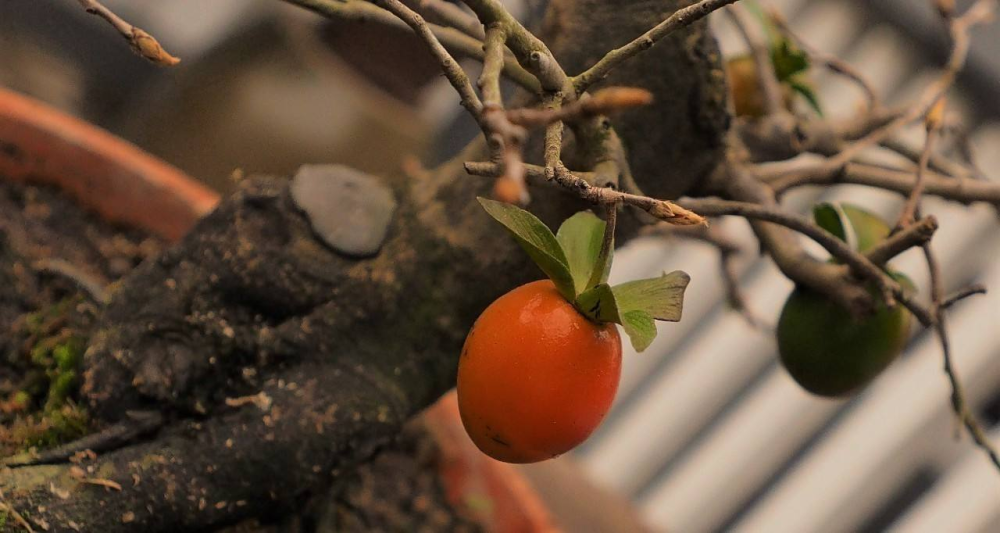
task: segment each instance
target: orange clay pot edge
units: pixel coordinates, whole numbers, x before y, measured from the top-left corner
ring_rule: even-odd
[[[424,417],[428,427],[441,445],[441,463],[440,470],[444,478],[449,499],[454,504],[463,504],[462,499],[473,495],[486,497],[491,504],[480,510],[472,509],[473,515],[493,526],[488,530],[497,533],[554,533],[559,531],[534,489],[512,465],[494,460],[482,453],[470,439],[461,423],[456,393],[452,391],[427,410]]]
[[[0,175],[16,181],[52,184],[70,193],[79,201],[110,221],[140,227],[169,240],[178,240],[202,216],[210,211],[219,200],[218,194],[188,177],[184,173],[103,130],[51,108],[43,103],[7,90],[0,89]]]

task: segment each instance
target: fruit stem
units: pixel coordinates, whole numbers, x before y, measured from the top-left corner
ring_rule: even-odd
[[[587,289],[592,288],[606,281],[610,267],[611,259],[614,247],[614,236],[616,227],[616,223],[619,201],[611,201],[605,205],[606,212],[605,215],[606,224],[601,247],[599,254],[590,278],[587,284]]]

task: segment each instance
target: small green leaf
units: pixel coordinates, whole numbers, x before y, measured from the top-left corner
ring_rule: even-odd
[[[613,289],[619,311],[623,316],[634,310],[642,311],[657,320],[677,322],[681,319],[684,293],[690,281],[689,275],[681,271],[675,271],[668,274],[664,273],[661,277],[633,281],[617,285]]]
[[[565,254],[555,236],[547,226],[531,213],[512,205],[479,197],[479,201],[488,214],[503,225],[514,237],[518,243],[541,269],[553,282],[560,293],[569,301],[573,301],[575,297],[574,283]]]
[[[594,214],[588,211],[582,211],[565,220],[558,230],[556,237],[566,256],[570,272],[573,278],[576,295],[584,292],[593,272],[601,247],[606,223]],[[601,281],[606,281],[607,277],[606,272]]]
[[[808,56],[802,51],[793,46],[788,39],[782,39],[772,47],[771,56],[776,76],[779,81],[786,82],[790,80],[795,75],[808,70],[809,66]]]
[[[888,237],[891,230],[886,222],[875,214],[856,206],[847,204],[842,205],[826,203],[816,204],[813,210],[814,219],[819,226],[831,233],[845,242],[854,250],[864,252]]]
[[[818,97],[812,87],[800,80],[792,78],[787,82],[792,89],[794,91],[806,99],[807,102],[820,117],[824,116]]]
[[[842,204],[841,208],[855,233],[857,241],[857,251],[864,252],[876,245],[887,238],[891,232],[889,225],[879,216],[857,206],[849,204]]]
[[[607,283],[602,283],[584,292],[577,297],[576,304],[578,310],[593,321],[621,323],[622,321],[619,312],[618,302],[612,289]]]
[[[848,225],[844,214],[836,205],[829,203],[818,203],[813,208],[813,217],[816,224],[836,237],[850,244],[847,234],[847,229]]]
[[[621,316],[622,320],[621,324],[631,343],[636,352],[641,353],[649,346],[656,337],[657,331],[653,317],[647,312],[640,310],[632,310],[625,313]]]
[[[622,313],[614,291],[608,284],[603,283],[579,295],[576,301],[577,308],[590,319],[599,322],[613,322],[621,325],[636,352],[642,352],[650,345],[655,338],[657,333],[653,316],[645,310],[635,309]]]

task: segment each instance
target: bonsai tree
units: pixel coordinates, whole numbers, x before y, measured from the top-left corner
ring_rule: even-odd
[[[634,344],[648,343],[648,328],[664,295],[644,299],[641,309],[612,307],[627,298],[601,278],[614,243],[624,243],[648,225],[728,247],[709,224],[715,217],[740,216],[750,223],[761,249],[796,286],[779,329],[782,360],[798,380],[815,392],[843,395],[864,385],[893,359],[911,321],[938,334],[955,414],[997,468],[1000,460],[968,408],[951,361],[944,313],[955,301],[982,291],[978,286],[945,295],[930,243],[938,222],[919,208],[926,195],[1000,207],[1000,184],[975,179],[974,167],[933,150],[946,119],[946,97],[969,53],[970,33],[996,9],[996,0],[978,0],[961,12],[949,0],[934,1],[952,41],[948,62],[915,100],[900,107],[886,106],[849,64],[810,52],[772,13],[765,33],[738,0],[552,0],[540,30],[525,28],[496,0],[463,0],[464,8],[438,0],[285,0],[322,16],[411,32],[430,52],[483,134],[454,160],[424,172],[373,177],[342,167],[303,167],[293,178],[250,177],[170,251],[136,269],[112,292],[82,359],[80,399],[99,423],[95,434],[32,455],[9,458],[0,478],[0,511],[25,528],[103,531],[210,529],[246,518],[294,512],[300,503],[367,461],[413,416],[455,386],[462,346],[477,317],[504,293],[540,276],[531,259],[553,280],[547,297],[610,337],[607,322],[620,322]],[[876,223],[848,206],[819,206],[812,220],[782,207],[781,194],[798,187],[847,183],[892,191],[906,199],[897,220]],[[802,73],[809,68],[828,68],[860,85],[868,102],[848,121],[831,120],[797,103],[819,105]],[[570,253],[570,244],[532,239],[589,208],[606,220],[594,255]],[[849,338],[842,349],[874,354],[879,363],[809,373],[829,361],[807,349],[827,333],[815,323],[831,315]],[[750,54],[729,68],[740,94],[729,94],[723,60],[704,18],[725,9],[746,37]],[[92,0],[79,0],[87,10],[107,20],[141,56],[166,66],[177,62],[154,38]],[[930,293],[918,296],[886,263],[914,246],[923,249],[932,280]],[[913,153],[892,142],[914,122],[926,126],[925,146]],[[863,156],[876,149],[896,150],[911,162],[896,166],[871,165]],[[534,222],[487,202],[488,214],[478,196],[525,207]],[[100,453],[84,470],[65,460],[84,448]],[[833,259],[814,258],[802,247],[802,234],[825,248]],[[680,318],[681,274],[672,286],[670,319]],[[458,57],[481,60],[482,74],[472,81]],[[518,95],[505,100],[500,89],[504,77],[520,86]],[[521,448],[509,460],[537,460],[537,450]],[[512,240],[489,215],[500,220],[517,238]],[[730,283],[733,302],[741,302],[736,283]],[[829,372],[857,373],[831,381]],[[542,451],[566,451],[563,441]]]

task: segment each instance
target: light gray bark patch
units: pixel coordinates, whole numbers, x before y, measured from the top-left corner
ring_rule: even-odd
[[[342,165],[305,165],[300,168],[292,180],[291,195],[295,205],[305,213],[313,230],[320,239],[335,251],[351,257],[370,257],[377,254],[386,237],[397,203],[390,188],[378,178]]]

